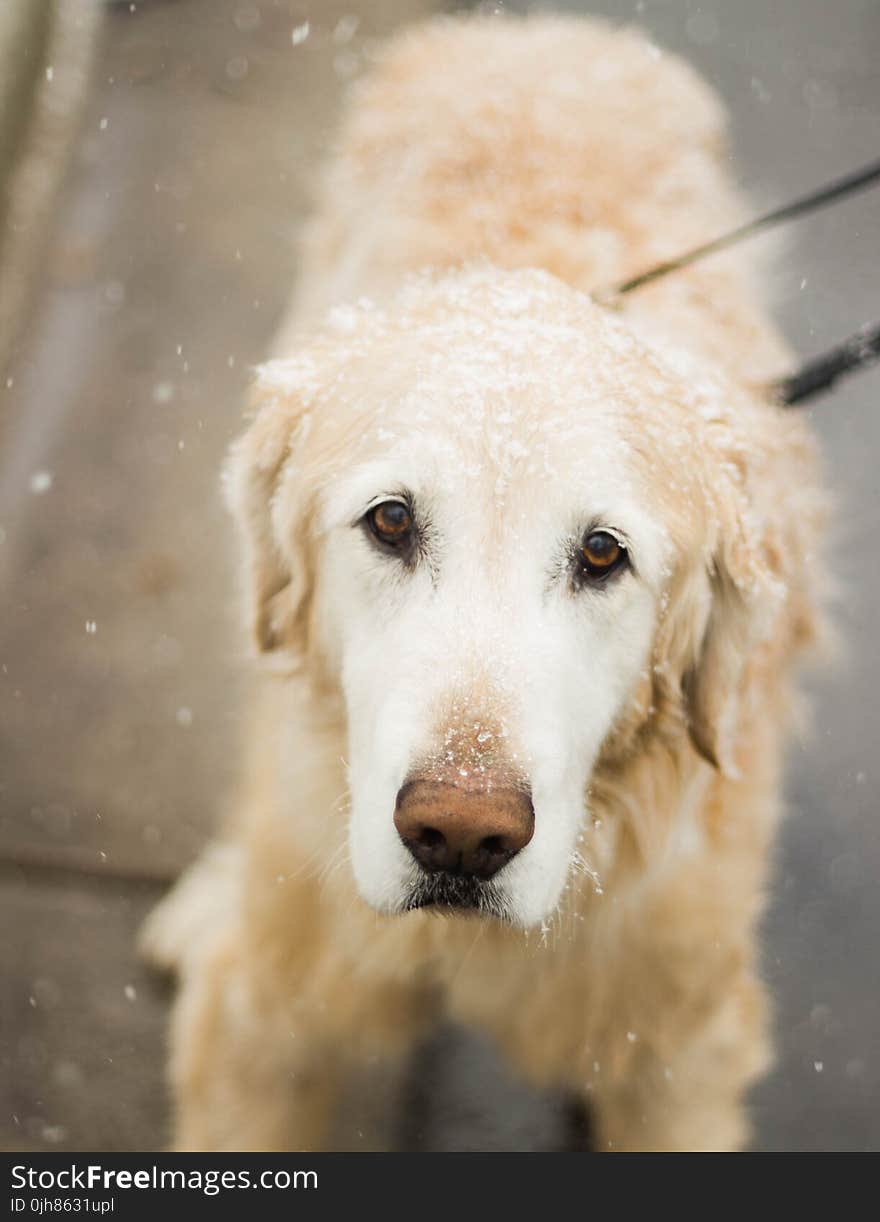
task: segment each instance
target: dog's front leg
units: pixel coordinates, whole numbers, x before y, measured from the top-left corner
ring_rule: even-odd
[[[323,961],[312,961],[295,980],[285,977],[282,963],[269,964],[231,940],[184,969],[172,1023],[171,1085],[175,1103],[174,1147],[179,1150],[317,1150],[327,1148],[336,1118],[336,1102],[352,1074],[371,1062],[400,1063],[429,1016],[419,991],[357,971],[357,966],[332,953]]]
[[[252,1150],[309,1150],[322,1148],[332,1118],[333,1106],[340,1084],[344,1057],[334,1056],[331,1042],[321,1036],[317,1014],[297,1014],[295,1005],[287,1010],[267,998],[235,945],[220,946],[184,971],[172,1019],[170,1076],[175,1108],[174,1148],[187,1151]]]
[[[668,1032],[655,1015],[657,1041],[643,1039],[637,1031],[625,1031],[608,1051],[604,1063],[598,1059],[590,1093],[598,1151],[728,1151],[743,1148],[750,1133],[744,1100],[745,1090],[768,1064],[763,986],[751,977],[742,977],[732,985],[723,1003],[709,1012],[704,1022],[675,1050],[668,1049]],[[671,1025],[677,1016],[670,1014]]]

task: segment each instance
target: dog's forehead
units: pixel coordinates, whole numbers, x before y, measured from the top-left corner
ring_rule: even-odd
[[[579,400],[585,404],[616,398],[629,403],[659,390],[668,392],[669,370],[664,373],[622,322],[578,292],[543,274],[532,272],[490,272],[453,275],[439,282],[415,282],[386,310],[337,311],[332,314],[340,352],[351,377],[386,392],[385,403],[419,419],[456,409],[460,422],[479,423],[487,413],[516,401],[521,411]]]
[[[628,441],[633,427],[615,394],[591,385],[575,362],[565,363],[563,347],[537,361],[521,346],[508,348],[504,331],[481,343],[462,335],[457,343],[414,355],[407,344],[378,369],[364,368],[352,380],[358,428],[338,449],[337,474],[351,478],[368,494],[397,488],[451,500],[482,490],[490,501],[543,502],[549,509],[588,487],[594,499],[632,490],[636,453]],[[331,434],[338,428],[332,407],[326,419]]]
[[[676,399],[676,378],[617,320],[575,291],[539,273],[467,274],[411,288],[388,310],[336,311],[336,368],[326,388],[331,426],[349,410],[356,414],[365,437],[383,443],[413,439],[445,440],[458,449],[471,448],[504,464],[537,446],[546,461],[553,452],[576,451],[601,463],[622,457],[630,417],[649,417],[656,406]]]
[[[326,530],[351,523],[370,504],[389,496],[413,496],[419,511],[446,538],[460,538],[469,550],[484,548],[511,563],[512,555],[534,544],[531,559],[540,564],[567,539],[600,522],[621,530],[642,556],[645,576],[659,581],[670,547],[661,500],[652,493],[651,462],[641,467],[627,438],[625,422],[616,417],[613,404],[580,400],[575,406],[553,399],[536,412],[520,387],[508,396],[480,404],[450,401],[445,413],[422,413],[416,403],[399,415],[387,414],[364,429],[355,451],[339,458],[333,478],[325,482],[321,517]]]
[[[576,385],[548,396],[546,387],[493,387],[492,392],[456,395],[454,381],[443,390],[417,380],[403,399],[366,425],[358,445],[359,453],[351,468],[364,468],[364,478],[400,484],[415,493],[430,492],[456,499],[480,489],[494,502],[513,499],[522,504],[541,499],[549,508],[590,487],[593,498],[633,493],[635,453],[627,441],[628,424],[615,413],[614,404],[581,396]],[[433,394],[442,395],[440,406],[433,406]]]
[[[415,490],[428,482],[454,492],[477,481],[497,494],[539,492],[550,501],[566,496],[574,489],[592,488],[594,497],[630,488],[651,464],[651,447],[670,449],[670,432],[652,418],[650,402],[634,402],[618,393],[610,375],[597,382],[585,361],[569,359],[562,347],[533,361],[522,350],[509,354],[494,339],[483,345],[469,344],[444,352],[435,360],[397,364],[390,375],[380,374],[379,385],[360,380],[359,391],[368,401],[351,459],[358,463],[381,462],[398,472],[397,479]]]
[[[566,447],[589,436],[593,446],[643,425],[647,432],[662,424],[666,444],[686,444],[690,434],[676,408],[691,398],[691,377],[677,373],[610,311],[545,273],[485,269],[451,274],[438,281],[417,277],[391,304],[381,308],[368,302],[334,309],[312,343],[289,360],[276,360],[261,369],[258,384],[264,397],[297,400],[300,419],[304,413],[319,431],[345,438],[378,438],[379,442],[436,432],[464,443],[495,443],[501,453],[539,435],[547,446]]]
[[[545,520],[556,528],[580,515],[615,515],[623,508],[662,521],[662,504],[674,487],[679,504],[691,502],[699,429],[695,429],[691,387],[608,311],[544,273],[485,271],[414,283],[389,307],[382,309],[365,304],[334,311],[320,348],[277,370],[308,400],[308,432],[322,456],[324,522],[328,527],[358,513],[371,498],[406,491],[441,501],[463,503],[529,515],[539,530]]]

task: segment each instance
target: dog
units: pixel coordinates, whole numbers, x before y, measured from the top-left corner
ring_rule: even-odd
[[[149,919],[145,951],[180,975],[170,1041],[177,1149],[324,1149],[342,1088],[359,1065],[400,1064],[442,1014],[488,1033],[527,1080],[570,1090],[588,1107],[598,1150],[735,1150],[749,1140],[745,1090],[770,1063],[768,1003],[757,969],[756,930],[779,813],[781,757],[796,714],[795,665],[821,635],[825,502],[814,441],[804,420],[776,407],[762,388],[790,359],[740,255],[712,258],[613,304],[596,293],[739,222],[744,208],[728,178],[723,108],[692,69],[634,32],[579,18],[444,18],[395,36],[357,87],[303,245],[301,283],[273,354],[255,377],[251,422],[229,456],[225,490],[243,541],[248,615],[265,672],[248,713],[248,743],[235,822]]]

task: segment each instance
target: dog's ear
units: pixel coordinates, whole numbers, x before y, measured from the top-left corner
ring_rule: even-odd
[[[681,681],[689,733],[694,747],[711,764],[729,776],[738,775],[732,752],[740,716],[740,691],[746,665],[766,635],[780,605],[782,586],[771,569],[775,546],[758,530],[753,538],[746,533],[738,515],[732,515],[721,531],[707,566],[708,610]]]
[[[695,749],[713,766],[728,774],[736,772],[731,753],[738,712],[738,691],[752,636],[750,611],[745,597],[722,566],[715,564],[710,578],[711,598],[706,625],[695,658],[684,674],[682,684],[689,734]]]
[[[260,369],[252,400],[254,418],[249,428],[231,447],[223,476],[227,502],[238,524],[244,547],[249,617],[257,647],[262,652],[282,649],[298,658],[306,652],[309,591],[311,583],[307,534],[308,515],[305,495],[288,469],[292,454],[308,423],[305,403],[297,390],[288,362],[271,362]]]
[[[711,444],[699,477],[705,496],[698,515],[702,525],[701,552],[682,573],[688,593],[670,604],[683,610],[670,625],[664,644],[679,683],[690,736],[696,751],[721,771],[736,776],[735,738],[748,712],[743,696],[746,671],[763,650],[771,649],[782,656],[794,656],[823,638],[823,614],[812,583],[816,549],[823,535],[827,504],[816,492],[817,452],[802,419],[756,400],[741,400],[711,423],[704,432]],[[789,504],[784,515],[763,491],[768,487],[786,487]]]

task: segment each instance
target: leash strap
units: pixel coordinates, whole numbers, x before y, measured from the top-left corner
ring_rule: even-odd
[[[657,265],[623,282],[600,292],[596,297],[607,303],[694,263],[701,259],[784,222],[810,213],[872,186],[880,180],[880,159],[850,174],[826,184],[817,190],[775,209],[681,255]]]
[[[787,407],[800,404],[831,389],[839,378],[870,366],[880,360],[880,321],[862,327],[845,341],[805,364],[793,374],[773,384],[770,389],[776,398]]]
[[[594,294],[595,301],[612,306],[623,296],[698,261],[779,224],[806,215],[880,183],[880,159],[865,166],[783,206],[779,207],[677,257],[659,264],[625,281]],[[831,389],[839,378],[870,366],[880,360],[880,323],[865,325],[842,343],[806,363],[792,374],[770,385],[769,391],[782,405],[791,406],[802,403]]]

